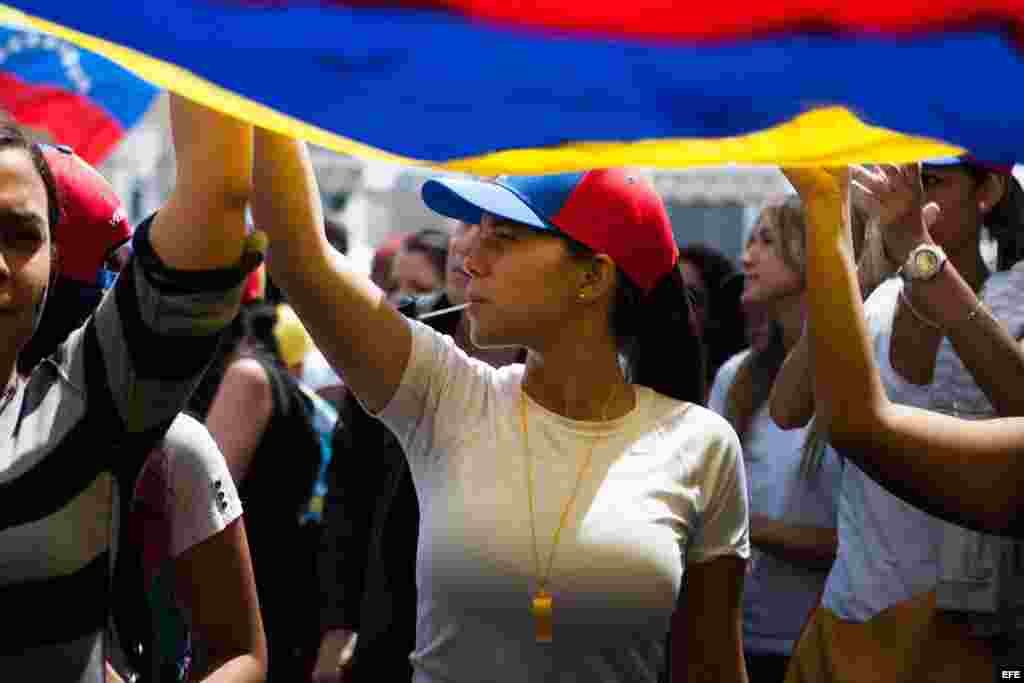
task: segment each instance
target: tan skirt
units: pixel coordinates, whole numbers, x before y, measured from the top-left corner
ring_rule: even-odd
[[[966,626],[953,621],[944,613],[935,609],[935,595],[932,591],[883,611],[866,623],[843,621],[821,606],[813,612],[795,648],[786,677],[786,683],[922,683],[958,683],[994,680],[995,662],[991,644],[987,641],[970,637]]]

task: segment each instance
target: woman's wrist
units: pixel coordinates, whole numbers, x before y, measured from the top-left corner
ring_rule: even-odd
[[[906,263],[911,252],[916,248],[924,244],[935,244],[927,230],[914,231],[908,234],[897,236],[885,236],[890,230],[882,228],[881,245],[883,256],[896,271]]]
[[[907,301],[917,314],[926,318],[945,331],[965,325],[978,322],[978,317],[985,312],[981,291],[976,293],[962,278],[951,261],[947,261],[939,273],[929,280],[907,280],[903,287]]]

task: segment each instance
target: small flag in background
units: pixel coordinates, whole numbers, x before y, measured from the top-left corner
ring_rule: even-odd
[[[129,129],[136,124],[152,103],[159,89],[125,69],[100,56],[54,36],[0,22],[0,107],[44,140],[72,146],[78,155],[93,165],[101,163]]]

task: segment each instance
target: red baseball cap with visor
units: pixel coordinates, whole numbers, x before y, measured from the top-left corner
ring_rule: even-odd
[[[132,230],[119,198],[105,178],[66,146],[39,145],[55,179],[61,203],[62,217],[54,237],[60,254],[60,277],[105,289],[112,283],[114,275],[106,266],[115,250],[131,238]]]
[[[534,230],[562,235],[610,257],[624,274],[647,295],[676,265],[679,253],[663,201],[646,181],[624,169],[612,168],[576,173],[529,176],[503,176],[491,181],[445,178],[427,180],[422,189],[422,197],[426,205],[437,213],[474,225],[480,224],[483,213],[525,225]]]

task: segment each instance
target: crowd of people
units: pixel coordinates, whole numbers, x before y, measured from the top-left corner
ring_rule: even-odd
[[[707,244],[678,243],[663,202],[644,178],[625,169],[487,179],[435,178],[421,189],[438,222],[381,245],[368,277],[348,261],[345,227],[325,219],[306,144],[171,96],[171,119],[178,180],[164,207],[132,230],[110,185],[70,149],[34,143],[12,120],[0,123],[0,320],[0,593],[16,627],[0,647],[4,679],[90,682],[641,681],[982,681],[1006,663],[1024,665],[1024,466],[1024,264],[1024,192],[1009,168],[967,156],[902,165],[783,169],[796,192],[762,208],[737,266]],[[985,230],[999,243],[993,272],[979,248]]]

